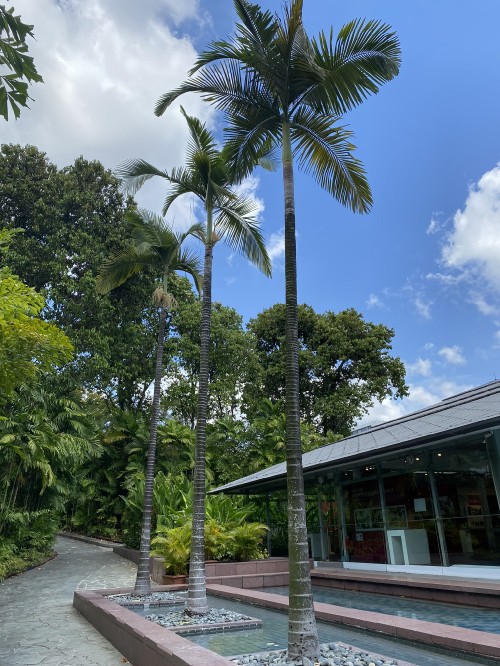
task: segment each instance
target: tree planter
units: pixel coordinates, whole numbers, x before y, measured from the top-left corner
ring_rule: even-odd
[[[167,574],[163,574],[162,581],[164,585],[177,585],[186,584],[187,580],[187,576],[184,574],[180,574],[176,575],[172,574],[171,575]]]

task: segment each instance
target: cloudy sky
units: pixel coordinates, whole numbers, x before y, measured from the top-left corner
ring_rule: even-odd
[[[395,328],[393,351],[405,361],[411,398],[376,406],[368,419],[392,418],[500,376],[500,144],[499,121],[500,71],[499,0],[426,0],[410,3],[399,0],[353,0],[339,4],[324,0],[305,0],[304,19],[310,35],[333,26],[335,31],[354,17],[380,18],[392,25],[402,39],[403,65],[400,76],[347,117],[373,189],[375,204],[370,215],[356,216],[343,209],[305,175],[297,174],[297,207],[299,298],[320,312],[355,307],[368,319]],[[80,156],[99,160],[112,170],[125,159],[141,157],[164,169],[184,163],[186,126],[176,106],[159,119],[154,116],[153,107],[159,96],[182,82],[199,51],[210,41],[230,33],[234,17],[232,0],[15,0],[14,6],[25,22],[33,24],[36,38],[29,47],[45,83],[32,87],[33,102],[18,121],[2,122],[2,141],[36,145],[61,168]],[[214,298],[236,308],[247,321],[265,307],[284,300],[282,192],[279,174],[257,173],[244,187],[260,200],[262,224],[274,265],[274,277],[269,281],[223,247],[217,249],[214,270]],[[181,101],[189,113],[203,118],[216,133],[222,126],[221,118],[194,96]],[[140,204],[159,211],[164,193],[161,185],[149,185],[138,197]],[[192,221],[197,209],[188,203],[172,212],[177,225]],[[262,0],[262,6],[279,12],[282,0]]]

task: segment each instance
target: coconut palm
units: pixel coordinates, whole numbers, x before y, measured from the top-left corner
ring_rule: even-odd
[[[197,92],[228,116],[227,149],[231,164],[244,176],[254,168],[256,156],[263,150],[280,149],[284,187],[286,312],[286,449],[288,484],[290,587],[288,651],[292,660],[301,656],[317,657],[318,642],[313,610],[308,559],[300,436],[295,212],[293,164],[296,157],[299,168],[311,173],[318,183],[341,203],[358,212],[367,212],[373,200],[361,161],[354,157],[350,132],[339,121],[339,117],[379,90],[379,86],[398,74],[400,62],[400,49],[398,39],[388,26],[378,21],[354,20],[341,29],[335,43],[332,30],[329,35],[321,32],[317,38],[308,38],[302,20],[303,0],[290,0],[281,18],[245,0],[233,0],[239,19],[234,36],[228,40],[215,42],[199,57],[186,82],[160,98],[155,109],[156,115],[162,115],[172,102],[186,92]]]
[[[203,228],[199,225],[194,225],[183,234],[175,233],[169,225],[160,217],[146,211],[133,211],[126,214],[133,228],[133,238],[130,245],[107,260],[98,271],[97,288],[100,293],[106,293],[122,284],[133,275],[145,269],[156,269],[163,283],[154,290],[153,303],[159,310],[159,318],[153,398],[148,448],[144,502],[140,546],[140,557],[135,586],[135,590],[140,593],[148,593],[151,588],[149,567],[154,474],[157,434],[160,406],[160,394],[163,364],[163,354],[167,311],[173,304],[173,298],[168,292],[168,276],[175,271],[182,271],[192,276],[198,289],[201,288],[201,267],[198,259],[192,251],[184,249],[182,245],[188,236],[193,235],[199,238],[203,236]]]
[[[200,345],[200,367],[197,414],[192,529],[192,543],[189,570],[187,612],[201,614],[208,610],[206,591],[204,531],[205,509],[205,479],[206,431],[208,396],[210,334],[213,249],[219,240],[223,239],[235,250],[240,252],[268,276],[271,272],[271,266],[255,214],[255,204],[249,199],[234,192],[231,188],[234,178],[228,166],[228,159],[224,149],[219,149],[213,136],[199,119],[190,116],[181,108],[188,125],[190,139],[188,144],[186,166],[168,171],[158,169],[143,160],[131,160],[117,169],[117,175],[122,178],[126,189],[134,193],[148,178],[159,177],[166,179],[170,186],[163,208],[164,215],[176,199],[185,194],[194,195],[202,204],[205,215],[204,266]]]

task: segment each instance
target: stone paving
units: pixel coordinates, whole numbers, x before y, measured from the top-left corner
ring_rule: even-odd
[[[59,537],[56,546],[59,556],[42,566],[0,583],[0,666],[117,666],[127,662],[72,606],[74,589],[88,589],[134,587],[136,566],[113,553],[109,548]],[[425,648],[414,648],[408,645],[395,644],[382,638],[353,632],[340,627],[323,626],[321,632],[331,632],[333,639],[359,645],[380,654],[394,655],[422,666],[455,666],[478,663],[472,659],[463,660],[452,656],[428,652]],[[286,615],[259,608],[259,617],[269,613],[268,625],[272,633],[263,642],[270,650],[286,636]],[[243,631],[238,638],[238,650],[232,644],[227,651],[215,644],[230,638],[230,634],[210,637],[195,637],[196,642],[209,640],[208,646],[223,654],[242,653],[245,635]],[[257,630],[252,630],[248,637],[252,648]],[[223,605],[229,609],[228,600],[216,600],[215,606]],[[331,640],[326,634],[321,640]],[[236,610],[243,610],[238,603]]]
[[[124,586],[134,586],[136,566],[117,556],[109,549],[58,537],[56,548],[59,556],[42,566],[6,580],[0,584],[0,666],[118,666],[124,662],[122,657],[109,642],[87,623],[72,606],[74,589],[113,588]]]

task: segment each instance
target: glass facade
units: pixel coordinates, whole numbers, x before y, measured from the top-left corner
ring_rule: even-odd
[[[425,452],[395,456],[379,462],[377,466],[366,464],[343,473],[341,494],[343,507],[344,560],[355,562],[407,565],[485,565],[500,566],[500,510],[491,467],[499,462],[490,458],[484,440],[461,445],[455,444]]]

